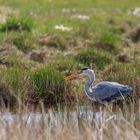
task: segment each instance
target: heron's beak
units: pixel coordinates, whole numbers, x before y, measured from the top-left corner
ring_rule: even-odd
[[[64,78],[64,80],[68,81],[69,80],[75,79],[81,72],[82,71],[78,71],[78,72],[70,75]]]

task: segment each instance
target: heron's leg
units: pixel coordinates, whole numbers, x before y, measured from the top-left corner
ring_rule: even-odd
[[[106,107],[106,108],[109,113],[113,113],[112,112],[113,105],[108,103],[107,102]]]

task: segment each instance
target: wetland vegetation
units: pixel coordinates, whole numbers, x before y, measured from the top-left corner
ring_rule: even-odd
[[[109,0],[105,1],[99,0],[79,0],[81,1],[67,0],[39,0],[13,0],[0,0],[0,98],[1,114],[12,111],[16,112],[16,119],[10,123],[6,124],[5,120],[1,120],[0,128],[3,128],[0,134],[0,139],[8,139],[10,138],[14,140],[19,139],[67,139],[99,139],[103,140],[114,139],[136,139],[140,138],[139,125],[140,125],[139,118],[140,76],[140,4],[139,0],[132,1],[130,0],[119,1]],[[114,112],[107,110],[107,115],[100,117],[105,121],[102,125],[98,124],[94,116],[97,112],[106,112],[101,110],[99,104],[94,104],[84,95],[83,85],[86,79],[84,76],[69,82],[63,81],[64,77],[78,70],[84,66],[92,67],[95,71],[96,77],[95,83],[103,80],[116,81],[120,83],[127,84],[133,87],[133,92],[128,100],[123,106],[123,111],[118,109]],[[23,119],[25,114],[31,113],[32,107],[36,109],[39,107],[41,114],[51,116],[46,119],[41,119],[37,122],[34,120],[28,125],[27,119]],[[91,108],[81,112],[78,108],[82,106],[87,106]],[[82,113],[88,114],[88,112],[93,112],[91,120],[87,115],[81,116]],[[72,119],[71,112],[76,112],[76,119]],[[65,106],[63,110],[59,109],[59,106]],[[70,106],[74,107],[73,111],[69,110]],[[55,116],[55,111],[59,114]],[[36,123],[39,127],[35,127]],[[91,106],[96,106],[96,109]],[[116,115],[120,117],[113,116]]]

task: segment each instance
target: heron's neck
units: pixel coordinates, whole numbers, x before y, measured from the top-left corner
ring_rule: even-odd
[[[92,100],[96,100],[94,97],[93,89],[92,88],[92,84],[95,78],[94,73],[95,72],[89,72],[87,73],[89,78],[86,83],[85,86],[85,92],[88,97]]]

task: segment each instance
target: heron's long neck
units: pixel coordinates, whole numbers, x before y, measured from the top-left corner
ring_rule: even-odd
[[[92,90],[92,84],[95,78],[94,72],[92,71],[93,72],[89,72],[87,73],[89,78],[86,83],[85,86],[85,92],[88,97],[93,100],[97,100],[94,98],[93,88]]]

